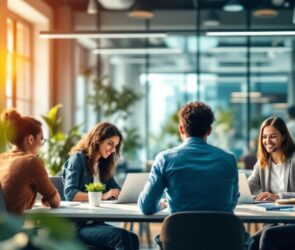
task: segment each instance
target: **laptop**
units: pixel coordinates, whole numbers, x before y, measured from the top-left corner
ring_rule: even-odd
[[[149,173],[129,173],[126,178],[122,187],[121,191],[117,200],[106,200],[100,202],[102,203],[120,204],[125,203],[136,203],[140,194],[144,187],[148,179]]]
[[[245,173],[239,173],[239,188],[240,196],[238,200],[238,203],[243,204],[249,204],[266,203],[270,203],[273,201],[257,201],[255,200],[255,196],[252,196],[247,180],[246,175]]]

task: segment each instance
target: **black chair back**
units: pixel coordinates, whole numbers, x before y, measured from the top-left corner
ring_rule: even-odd
[[[49,177],[51,181],[54,185],[58,191],[60,195],[62,201],[66,200],[65,199],[64,194],[64,186],[63,181],[61,176],[51,176],[53,177]]]
[[[218,250],[216,249],[225,250],[244,250],[244,228],[240,219],[232,213],[204,211],[193,212],[179,212],[167,217],[162,224],[160,239],[162,244],[161,249],[166,250]]]
[[[6,213],[5,214],[7,213],[6,203],[5,205],[3,190],[2,192],[1,182],[0,185],[0,214]]]

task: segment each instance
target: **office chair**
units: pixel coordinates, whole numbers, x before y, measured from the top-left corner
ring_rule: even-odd
[[[232,213],[207,211],[192,211],[190,212],[181,212],[168,216],[163,222],[160,235],[161,247],[162,250],[192,250],[196,249],[201,250],[215,250],[219,249],[234,250],[244,250],[244,228],[240,219]]]
[[[1,182],[0,184],[0,214],[7,214],[7,209],[5,204],[4,197],[1,185]]]
[[[64,194],[64,185],[62,179],[62,177],[60,176],[53,176],[49,177],[51,181],[54,185],[58,191],[60,195],[62,201],[66,200],[65,199]]]

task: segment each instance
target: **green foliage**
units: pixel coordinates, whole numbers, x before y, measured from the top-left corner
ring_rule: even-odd
[[[140,135],[138,133],[137,129],[133,127],[134,128],[130,128],[124,127],[122,131],[124,138],[124,151],[129,159],[131,159],[135,156],[136,150],[142,146],[140,139]]]
[[[90,192],[103,192],[105,189],[105,184],[99,182],[97,183],[90,183],[85,185],[87,191]]]
[[[41,156],[45,162],[45,163],[48,168],[51,175],[57,175],[61,170],[63,165],[68,158],[68,154],[71,148],[80,140],[81,136],[79,130],[79,126],[75,126],[70,129],[67,133],[62,133],[62,128],[63,118],[59,116],[59,111],[62,106],[60,103],[49,110],[48,114],[42,116],[42,118],[45,122],[49,130],[49,135],[47,148],[45,147],[43,151],[42,149]]]
[[[88,96],[88,102],[93,105],[95,110],[100,118],[105,117],[116,116],[116,119],[127,119],[130,112],[130,107],[136,103],[141,97],[141,96],[137,94],[130,88],[124,87],[120,90],[117,89],[110,84],[105,84],[107,77],[101,77],[103,78],[93,80],[94,88],[94,94]]]
[[[162,143],[162,148],[157,148],[157,151],[160,151],[164,149],[174,147],[179,144],[181,140],[180,137],[178,127],[178,111],[179,109],[176,110],[176,111],[169,115],[165,122],[161,131],[160,135],[155,135],[155,140],[153,141],[157,144],[160,137],[160,139]]]
[[[88,99],[89,104],[93,105],[94,109],[97,113],[98,120],[105,118],[112,117],[115,121],[122,120],[126,121],[130,115],[130,109],[142,96],[138,94],[132,89],[127,87],[123,87],[122,89],[117,89],[110,84],[106,83],[107,77],[105,76],[98,79],[93,79],[94,94],[89,96]],[[124,152],[128,159],[134,158],[137,149],[141,146],[140,137],[136,128],[131,128],[123,127],[122,132],[124,139]],[[89,76],[89,72],[87,72],[87,76]]]
[[[81,243],[77,241],[74,227],[71,223],[61,218],[58,218],[52,215],[43,213],[35,213],[33,214],[26,215],[26,218],[3,214],[0,215],[0,249],[20,250],[21,249],[44,250],[85,250],[85,247]],[[26,224],[30,224],[30,227],[23,227],[25,220]]]
[[[0,121],[0,132],[1,130],[0,137],[0,153],[6,151],[8,147],[8,140],[7,142],[6,134],[9,132],[6,124],[5,123],[5,122]]]
[[[234,113],[231,109],[225,110],[221,108],[218,108],[216,114],[216,126],[221,125],[223,126],[225,131],[229,130],[231,127],[234,121]]]
[[[178,111],[172,113],[168,118],[166,122],[163,127],[163,133],[171,135],[179,135],[178,126]]]

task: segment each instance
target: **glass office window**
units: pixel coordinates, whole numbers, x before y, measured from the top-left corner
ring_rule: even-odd
[[[14,16],[7,19],[7,73],[6,85],[7,107],[15,107],[21,112],[26,113],[30,113],[32,106],[32,81],[31,83],[32,75],[32,66],[31,43],[31,28],[29,24],[18,18]]]
[[[263,45],[260,40],[251,40],[251,45],[249,49],[250,56],[248,59],[247,42],[247,37],[233,37],[223,38],[202,36],[198,44],[195,34],[183,34],[179,33],[165,38],[159,42],[163,46],[163,50],[174,49],[167,54],[131,55],[102,55],[102,61],[106,66],[111,83],[119,87],[128,86],[143,94],[142,98],[132,109],[132,114],[127,123],[138,128],[141,139],[144,143],[138,155],[139,161],[143,162],[148,159],[152,159],[160,151],[176,145],[180,142],[177,127],[177,112],[180,106],[188,102],[198,100],[203,101],[211,106],[216,116],[216,120],[213,126],[213,134],[208,138],[209,142],[235,154],[238,159],[248,150],[248,141],[257,135],[257,127],[264,116],[274,114],[282,115],[286,105],[289,80],[287,76],[291,74],[291,63],[290,48],[284,45],[282,49],[272,47],[273,40]],[[199,66],[197,68],[197,50],[200,50]],[[280,66],[280,61],[285,61]],[[250,106],[247,105],[250,99]],[[147,150],[147,154],[142,152]]]
[[[288,106],[288,87],[292,82],[292,58],[292,38],[287,38],[283,39],[270,37],[262,38],[251,38],[251,90],[252,94],[251,99],[251,137],[257,135],[257,131],[261,122],[267,117],[275,115],[281,117],[286,120],[286,110]]]

